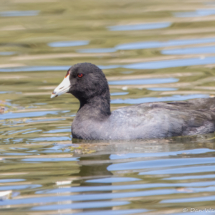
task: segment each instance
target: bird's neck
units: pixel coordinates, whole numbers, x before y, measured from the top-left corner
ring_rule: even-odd
[[[91,118],[95,119],[102,120],[110,116],[111,115],[110,106],[110,97],[109,93],[105,93],[102,95],[98,96],[94,96],[94,97],[87,100],[80,100],[80,107],[78,111],[77,116],[79,115],[80,116],[82,115],[87,118]]]

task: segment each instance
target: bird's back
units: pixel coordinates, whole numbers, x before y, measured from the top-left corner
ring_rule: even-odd
[[[196,99],[188,101],[179,102],[161,103],[147,103],[121,108],[113,111],[109,119],[110,123],[106,123],[112,126],[106,126],[111,134],[111,138],[116,139],[142,139],[161,138],[174,136],[187,135],[193,135],[214,132],[215,128],[215,98],[202,99]]]

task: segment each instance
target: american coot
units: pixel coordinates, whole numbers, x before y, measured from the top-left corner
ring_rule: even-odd
[[[178,102],[160,103],[161,102],[139,104],[132,106],[120,108],[112,112],[110,110],[110,95],[108,83],[102,70],[90,63],[80,63],[71,67],[68,71],[64,79],[58,87],[52,93],[51,98],[58,96],[64,93],[72,93],[80,102],[80,107],[72,124],[72,134],[74,138],[95,140],[98,139],[108,140],[115,139],[143,139],[162,138],[174,136],[191,135],[210,133],[215,131],[215,98],[194,99],[189,101]]]

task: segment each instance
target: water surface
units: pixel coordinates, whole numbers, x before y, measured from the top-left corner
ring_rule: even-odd
[[[70,66],[82,62],[90,62],[99,66],[104,72],[110,85],[111,103],[112,110],[125,106],[147,102],[181,101],[197,98],[206,98],[215,96],[215,51],[215,34],[214,21],[215,1],[154,1],[105,1],[79,1],[53,0],[35,1],[16,0],[1,2],[0,15],[0,139],[0,214],[9,215],[69,214],[84,215],[165,214],[190,214],[195,208],[195,214],[209,214],[203,210],[215,209],[214,203],[215,189],[215,134],[172,138],[163,140],[131,141],[80,141],[71,138],[71,124],[79,107],[79,103],[73,96],[66,94],[51,100],[50,93],[62,80]],[[210,214],[215,214],[213,210]]]

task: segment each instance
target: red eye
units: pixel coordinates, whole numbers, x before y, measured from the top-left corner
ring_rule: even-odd
[[[83,77],[83,74],[81,73],[77,75],[79,78]]]

